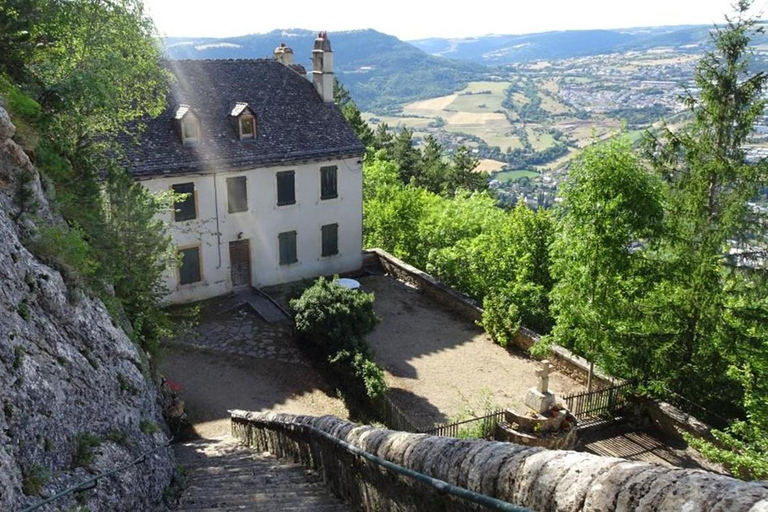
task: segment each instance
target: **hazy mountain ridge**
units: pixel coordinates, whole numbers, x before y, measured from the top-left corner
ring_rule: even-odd
[[[365,109],[383,109],[397,102],[409,101],[448,94],[463,86],[466,82],[484,73],[486,68],[479,64],[436,57],[394,37],[371,29],[330,33],[334,54],[334,68],[339,78],[351,91],[356,101]],[[226,59],[271,57],[275,47],[283,42],[294,50],[295,61],[311,70],[311,52],[316,32],[300,29],[280,29],[264,34],[255,34],[226,38],[192,38],[174,37],[165,39],[167,56],[174,59]]]
[[[697,52],[710,43],[709,32],[714,27],[706,25],[686,25],[682,26],[658,27],[606,30],[572,30],[519,35],[491,35],[468,38],[433,38],[409,41],[413,45],[433,55],[493,65],[508,64],[540,60],[563,59],[609,53],[631,51],[641,51],[659,47],[671,47],[679,51]],[[759,35],[753,39],[753,44],[760,44],[768,41],[765,35]]]

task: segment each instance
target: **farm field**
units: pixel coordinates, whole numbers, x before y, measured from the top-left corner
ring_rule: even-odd
[[[494,173],[491,178],[499,181],[503,183],[511,182],[515,182],[523,178],[527,178],[531,179],[539,176],[540,173],[535,171],[529,170],[507,170]]]

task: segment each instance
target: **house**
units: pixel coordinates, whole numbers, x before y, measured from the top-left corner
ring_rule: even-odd
[[[314,42],[312,80],[308,80],[303,67],[293,63],[293,51],[282,45],[275,50],[275,59],[172,61],[167,66],[177,80],[172,86],[167,109],[158,117],[147,121],[142,131],[125,146],[125,166],[152,192],[171,191],[185,195],[166,216],[181,263],[167,270],[168,303],[185,303],[221,295],[239,287],[272,285],[317,276],[356,270],[362,265],[362,157],[365,150],[333,102],[333,55],[328,37],[322,32]]]

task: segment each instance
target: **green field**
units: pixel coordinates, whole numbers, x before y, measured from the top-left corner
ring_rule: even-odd
[[[514,182],[519,180],[523,178],[527,178],[531,179],[540,175],[538,172],[530,170],[508,170],[497,172],[492,174],[491,179],[495,179],[503,183]]]

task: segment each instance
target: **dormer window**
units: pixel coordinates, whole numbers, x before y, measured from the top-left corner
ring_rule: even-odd
[[[255,139],[257,134],[256,115],[247,103],[239,102],[233,108],[230,112],[230,117],[240,139]]]
[[[253,116],[247,115],[241,115],[239,120],[240,132],[240,139],[249,138],[254,138],[255,134],[255,120]]]
[[[182,104],[177,107],[174,117],[179,133],[184,144],[188,144],[198,142],[200,139],[200,128],[198,118],[188,105]]]

